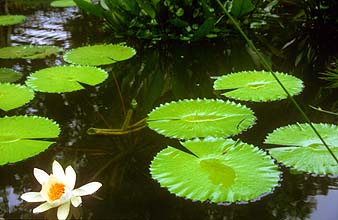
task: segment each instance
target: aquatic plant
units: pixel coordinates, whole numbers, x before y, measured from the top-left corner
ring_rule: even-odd
[[[28,202],[45,202],[33,209],[33,213],[40,213],[49,210],[49,209],[58,207],[57,213],[57,217],[59,220],[63,220],[67,219],[69,212],[71,203],[74,207],[78,207],[82,202],[81,196],[91,195],[97,191],[102,185],[101,183],[97,182],[91,182],[82,186],[78,188],[74,189],[76,181],[76,173],[73,168],[69,166],[64,170],[62,166],[56,161],[54,161],[52,167],[52,174],[49,174],[42,170],[34,167],[34,175],[36,179],[42,186],[40,192],[28,192],[21,195],[22,199]]]
[[[9,68],[0,68],[0,83],[3,83],[8,82],[8,83],[17,81],[18,80],[22,77],[22,74],[19,72]]]
[[[7,111],[20,107],[25,104],[31,101],[34,97],[34,92],[29,88],[25,86],[16,84],[4,83],[0,83],[0,109]]]
[[[228,101],[207,99],[198,99],[196,100],[183,100],[176,102],[167,103],[156,108],[148,114],[147,122],[149,127],[159,133],[170,137],[186,139],[211,136],[214,137],[227,137],[237,134],[253,125],[256,118],[251,110],[245,106]]]
[[[54,142],[46,140],[41,140],[47,138],[55,138],[59,136],[60,130],[59,125],[53,121],[43,117],[33,116],[14,116],[8,117],[0,118],[0,151],[2,152],[0,158],[0,165],[4,165],[8,163],[14,163],[28,158],[36,155],[47,149]]]
[[[43,92],[54,93],[70,92],[78,90],[84,89],[83,83],[84,84],[93,86],[103,82],[108,77],[108,73],[102,69],[94,67],[88,66],[57,66],[55,67],[51,67],[39,70],[29,75],[26,84],[31,88],[37,91]]]
[[[53,1],[49,4],[53,7],[73,7],[77,6],[75,2],[72,0],[55,0],[57,1]],[[89,0],[83,0],[89,2],[91,1]]]
[[[238,141],[234,141],[230,139],[216,138],[205,138],[204,140],[196,139],[180,143],[192,153],[185,152],[169,146],[157,154],[151,163],[150,170],[152,177],[159,182],[162,187],[166,187],[170,192],[176,195],[194,200],[207,201],[218,203],[245,201],[256,199],[264,194],[271,192],[278,184],[280,172],[274,162],[265,152],[254,146]]]
[[[81,47],[73,49],[67,52],[64,56],[64,60],[68,62],[73,64],[86,65],[95,66],[111,64],[120,61],[126,60],[132,58],[136,54],[136,50],[130,47],[126,46],[122,44],[106,44],[102,45],[94,45]]]
[[[26,20],[26,16],[22,15],[1,15],[0,18],[0,26],[8,26],[18,24],[24,22]]]
[[[338,168],[337,164],[318,137],[312,130],[308,124],[295,124],[279,128],[278,128],[271,133],[267,135],[265,142],[266,144],[282,145],[286,147],[276,147],[268,149],[269,153],[280,162],[297,170],[315,174],[327,174],[338,175]],[[321,124],[313,124],[318,131],[332,150],[334,154],[338,157],[338,128],[336,125],[320,123]]]
[[[16,46],[6,47],[0,48],[0,59],[40,59],[53,55],[55,55],[61,52],[62,50],[61,48],[54,46],[36,46],[28,45],[26,46]]]
[[[227,74],[220,77],[214,82],[214,90],[228,90],[221,94],[227,97],[244,101],[250,101],[261,102],[272,101],[282,99],[287,99],[287,94],[283,90],[278,83],[274,78],[270,72],[264,71],[243,71],[239,72]],[[301,80],[293,76],[283,73],[275,72],[275,74],[292,96],[300,93],[303,88],[303,84]]]

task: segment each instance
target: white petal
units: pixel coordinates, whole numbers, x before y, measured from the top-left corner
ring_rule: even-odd
[[[79,197],[75,196],[77,197],[72,197],[71,200],[71,202],[74,207],[78,207],[82,202],[82,201],[81,197]]]
[[[65,177],[65,175],[64,171],[62,167],[58,162],[54,160],[52,167],[53,176],[54,174],[58,179],[63,181]]]
[[[34,172],[33,170],[34,175],[37,180],[41,185],[48,181],[49,177],[49,175],[44,171],[40,169],[36,168],[34,168]]]
[[[39,192],[28,192],[26,193],[25,193],[21,195],[21,199],[22,199],[28,202],[44,202],[45,200],[41,195],[41,193]]]
[[[46,202],[40,205],[34,209],[33,208],[33,213],[40,213],[48,210],[54,207],[54,206],[51,205]]]
[[[101,183],[97,182],[93,182],[86,184],[79,188],[72,191],[74,197],[75,196],[83,196],[92,194],[98,190],[102,185]]]
[[[71,166],[68,166],[65,171],[66,178],[66,182],[65,182],[67,186],[68,186],[70,190],[73,190],[75,185],[76,179],[76,174],[74,170]]]
[[[68,203],[65,203],[58,208],[57,212],[57,216],[59,220],[65,220],[67,217],[69,213],[70,207],[70,202],[66,202]]]

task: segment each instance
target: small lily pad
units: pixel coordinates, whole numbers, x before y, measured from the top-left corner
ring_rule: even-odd
[[[13,47],[8,47],[0,48],[0,58],[3,59],[41,59],[49,56],[59,54],[62,50],[63,49],[53,46],[11,46]]]
[[[167,103],[156,108],[150,113],[149,113],[147,121],[149,127],[159,133],[169,137],[188,139],[199,137],[205,137],[209,136],[216,137],[226,137],[237,134],[253,125],[256,118],[251,110],[245,106],[228,101],[207,99],[202,100],[197,99],[195,100],[183,100],[176,102]]]
[[[268,149],[269,153],[280,162],[287,166],[289,166],[299,171],[316,174],[331,174],[338,175],[338,166],[336,162],[308,124],[296,124],[279,128],[275,130],[267,136],[265,143],[271,144],[282,145],[287,147],[279,147]],[[321,124],[313,124],[316,129],[328,145],[337,158],[338,156],[338,128],[336,125],[319,123]]]
[[[34,92],[30,89],[25,86],[14,84],[5,83],[5,84],[0,83],[0,109],[7,111],[21,106],[29,102],[30,101],[34,98]]]
[[[50,5],[53,7],[74,7],[78,5],[72,0],[55,0],[57,1],[52,1]],[[91,1],[89,0],[83,0],[89,2]]]
[[[273,188],[277,186],[280,178],[280,172],[270,157],[265,152],[254,146],[238,141],[236,142],[230,139],[212,138],[206,138],[203,140],[198,139],[180,143],[194,154],[190,154],[169,146],[157,154],[151,163],[150,168],[152,177],[159,182],[162,187],[166,187],[171,192],[178,196],[200,201],[209,201],[217,203],[245,201],[256,199],[267,193],[272,192]]]
[[[64,55],[64,60],[68,62],[73,64],[86,65],[95,66],[111,64],[120,61],[126,60],[134,56],[136,53],[135,49],[121,44],[111,44],[107,45],[96,45],[80,47],[72,50],[68,52]]]
[[[24,22],[26,20],[26,16],[22,15],[1,15],[0,18],[0,26],[8,26],[18,24]]]
[[[10,82],[14,82],[18,80],[22,77],[22,75],[21,73],[16,71],[9,68],[0,68],[0,83]]]
[[[70,92],[78,90],[85,89],[81,83],[93,86],[103,82],[108,76],[108,73],[102,69],[94,67],[86,66],[57,66],[43,69],[35,72],[31,74],[26,82],[27,85],[37,91],[44,92],[55,93]]]
[[[39,140],[37,139],[50,138],[55,138],[59,136],[60,130],[59,126],[54,122],[46,118],[34,116],[15,116],[9,117],[0,118],[0,165],[4,165],[8,163],[12,163],[20,161],[36,155],[45,150],[54,142],[43,140]]]
[[[222,94],[227,97],[243,101],[249,101],[262,102],[278,100],[287,98],[287,94],[286,94],[270,72],[262,71],[245,71],[241,72],[233,73],[219,77],[214,83],[214,90],[229,90]],[[301,80],[293,76],[283,73],[275,72],[275,74],[285,87],[291,95],[296,95],[301,92],[303,88],[303,84]]]

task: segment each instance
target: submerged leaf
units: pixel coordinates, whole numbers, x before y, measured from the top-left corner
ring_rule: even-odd
[[[134,56],[136,53],[135,49],[130,47],[119,44],[110,44],[108,45],[97,45],[81,47],[72,50],[66,53],[64,56],[65,61],[75,64],[84,65],[89,65],[94,66],[111,64],[120,61],[126,60]]]
[[[53,93],[70,92],[83,89],[85,88],[79,83],[81,83],[93,86],[98,84],[104,81],[108,76],[107,72],[99,68],[87,66],[57,66],[43,69],[35,72],[31,74],[26,82],[26,84],[32,88],[37,91]]]
[[[9,82],[14,82],[18,80],[22,77],[22,74],[16,71],[9,68],[0,68],[0,83]]]
[[[25,86],[14,84],[5,83],[5,84],[0,83],[0,109],[7,111],[21,106],[27,103],[33,99],[34,97],[34,92],[30,89]]]
[[[308,124],[295,124],[279,128],[275,130],[267,136],[265,143],[271,144],[282,145],[287,147],[278,147],[269,149],[269,153],[280,162],[287,166],[292,167],[299,171],[317,174],[338,174],[338,167],[336,162],[317,136]],[[336,156],[338,158],[338,128],[336,125],[328,124],[313,124],[316,129]]]
[[[212,138],[207,138],[203,140],[196,139],[191,141],[182,142],[182,145],[196,155],[192,155],[169,146],[157,154],[151,164],[150,169],[152,177],[159,182],[162,187],[166,187],[170,192],[182,197],[194,200],[204,201],[208,200],[215,203],[226,202],[248,201],[258,198],[264,194],[271,192],[273,188],[277,186],[280,174],[277,167],[269,156],[264,152],[256,147],[238,141],[236,142],[230,139]]]
[[[46,118],[34,116],[14,116],[10,117],[0,118],[0,165],[17,162],[26,159],[35,155],[47,149],[54,142],[42,140],[35,140],[41,138],[55,138],[60,134],[60,129],[58,125],[54,122]]]
[[[26,20],[26,16],[22,15],[1,15],[0,18],[0,26],[8,26],[18,24],[24,22]]]
[[[250,109],[242,105],[229,101],[225,102],[221,100],[210,100],[206,99],[202,100],[199,99],[195,100],[183,100],[176,102],[167,103],[156,108],[150,113],[149,113],[147,122],[149,127],[157,132],[166,136],[185,139],[189,139],[197,137],[205,137],[209,136],[218,137],[226,137],[237,134],[253,125],[256,118],[255,117]]]
[[[55,55],[61,52],[62,50],[63,49],[53,46],[11,46],[13,47],[8,47],[0,48],[0,58],[5,59],[39,59],[44,58],[48,56]]]
[[[262,71],[243,71],[222,76],[214,82],[214,90],[230,90],[222,94],[227,97],[244,101],[250,101],[261,102],[278,100],[287,98],[287,94],[286,94],[270,72]],[[301,80],[293,76],[282,73],[275,72],[275,74],[285,87],[291,95],[296,95],[300,93],[303,88],[303,84]]]

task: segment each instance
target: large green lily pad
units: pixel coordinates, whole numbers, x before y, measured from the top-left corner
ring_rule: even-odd
[[[0,83],[0,109],[5,110],[3,111],[8,111],[12,109],[20,107],[25,104],[32,100],[34,97],[34,92],[30,89],[25,86],[19,85],[18,84]]]
[[[14,82],[18,80],[22,77],[22,75],[21,73],[16,71],[9,68],[0,68],[0,83],[10,82]]]
[[[178,196],[200,201],[209,201],[217,203],[230,202],[247,201],[259,198],[263,195],[272,192],[273,188],[277,186],[280,176],[278,169],[271,158],[265,152],[254,146],[238,141],[236,142],[230,139],[212,138],[207,138],[203,140],[196,139],[191,141],[184,142],[181,144],[195,155],[187,153],[172,147],[168,147],[157,154],[151,163],[150,169],[152,177],[159,182],[162,187],[166,187],[171,192]]]
[[[53,7],[74,7],[78,5],[72,0],[55,0],[57,1],[52,1],[50,5]],[[89,2],[91,1],[89,0],[83,0]]]
[[[73,64],[86,65],[95,66],[111,64],[120,61],[126,60],[134,56],[136,53],[135,49],[121,44],[110,44],[106,45],[96,45],[80,47],[72,50],[68,52],[64,55],[64,60],[68,62]]]
[[[62,50],[63,49],[53,46],[33,46],[30,45],[26,46],[16,46],[0,48],[0,58],[3,59],[41,59],[49,56],[59,54]]]
[[[59,126],[54,122],[46,118],[34,116],[15,116],[9,117],[0,118],[0,165],[4,165],[8,163],[12,163],[20,161],[36,155],[45,150],[55,142],[43,140],[41,139],[48,138],[55,138],[59,136],[60,130]]]
[[[24,22],[26,20],[26,16],[22,15],[1,15],[0,18],[0,26],[8,26],[18,24]]]
[[[331,174],[338,175],[338,165],[334,159],[308,124],[296,124],[279,128],[275,130],[267,136],[265,143],[286,146],[284,147],[277,147],[268,149],[269,153],[280,162],[299,171],[316,174]],[[319,123],[321,124],[313,124],[316,129],[321,135],[337,158],[338,156],[338,128],[336,125]]]
[[[149,127],[159,133],[169,137],[188,139],[199,137],[205,137],[209,136],[218,137],[226,137],[237,134],[253,125],[256,118],[251,110],[245,106],[228,101],[207,99],[201,100],[200,98],[195,100],[183,100],[176,102],[167,103],[156,108],[151,112],[149,113],[147,121]]]
[[[31,74],[26,82],[27,85],[37,91],[43,92],[54,93],[70,92],[78,90],[84,89],[83,84],[94,86],[104,81],[108,77],[108,73],[102,69],[94,67],[86,66],[58,66],[44,69],[37,71]]]
[[[287,95],[278,83],[270,72],[262,71],[243,71],[241,72],[233,73],[219,77],[214,83],[214,90],[228,90],[221,95],[227,96],[226,97],[244,101],[250,101],[261,102],[278,100],[287,98]],[[303,88],[303,84],[301,80],[293,76],[284,73],[274,72],[277,77],[292,96],[300,93]]]

